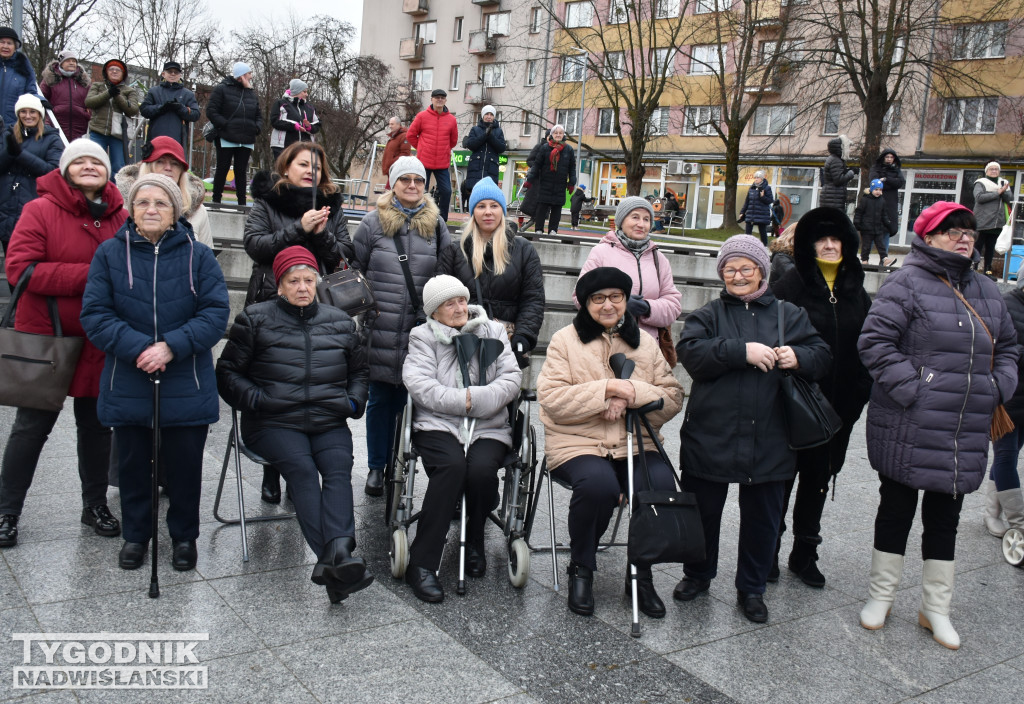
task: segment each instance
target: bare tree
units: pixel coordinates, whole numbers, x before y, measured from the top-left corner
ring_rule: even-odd
[[[102,13],[105,17],[105,26],[111,28],[105,33],[110,44],[109,51],[127,62],[144,69],[150,82],[156,81],[164,62],[172,59],[180,62],[187,71],[198,65],[217,33],[216,27],[203,5],[189,0],[107,0]]]
[[[23,50],[38,72],[61,51],[71,47],[87,57],[96,45],[88,30],[98,19],[96,15],[101,6],[101,0],[29,0],[24,3],[22,32]],[[0,6],[0,22],[11,25],[11,5],[3,2]]]

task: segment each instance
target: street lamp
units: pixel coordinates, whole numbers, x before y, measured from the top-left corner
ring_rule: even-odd
[[[583,58],[581,82],[582,87],[581,92],[581,106],[579,124],[578,123],[579,135],[578,146],[580,147],[577,159],[577,167],[576,182],[578,187],[582,170],[582,144],[583,128],[585,113],[585,106],[587,63],[587,58],[590,56],[588,50],[582,47],[576,47],[577,51],[576,56]]]

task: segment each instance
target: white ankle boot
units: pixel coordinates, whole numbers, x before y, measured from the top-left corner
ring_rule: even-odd
[[[922,574],[923,579],[921,608],[919,612],[919,624],[932,632],[935,641],[947,648],[957,650],[960,646],[960,638],[950,621],[949,614],[954,578],[954,561],[934,560],[924,560]]]
[[[996,492],[995,483],[990,479],[986,477],[985,486],[985,492],[986,500],[984,520],[986,528],[990,534],[996,537],[1002,537],[1009,527],[1000,517],[1002,508],[999,497],[1000,492]]]
[[[870,575],[869,599],[860,613],[860,623],[862,627],[871,630],[876,630],[882,628],[891,609],[904,565],[904,555],[882,552],[873,548],[872,555],[872,563]]]

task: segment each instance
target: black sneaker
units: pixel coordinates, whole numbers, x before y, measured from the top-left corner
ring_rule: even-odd
[[[82,508],[81,522],[86,525],[92,526],[96,534],[105,537],[114,537],[121,534],[121,529],[119,521],[110,512],[106,504]]]

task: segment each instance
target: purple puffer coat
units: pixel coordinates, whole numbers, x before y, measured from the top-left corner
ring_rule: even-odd
[[[974,492],[980,485],[986,468],[991,416],[1000,401],[1011,397],[1016,387],[1018,354],[1015,329],[996,284],[971,270],[972,259],[929,246],[917,235],[902,268],[888,277],[880,288],[864,324],[858,345],[861,358],[874,380],[867,417],[867,441],[870,464],[883,475],[912,488],[950,494]],[[945,276],[974,307],[995,339],[994,364],[993,345],[983,327],[939,276]]]

